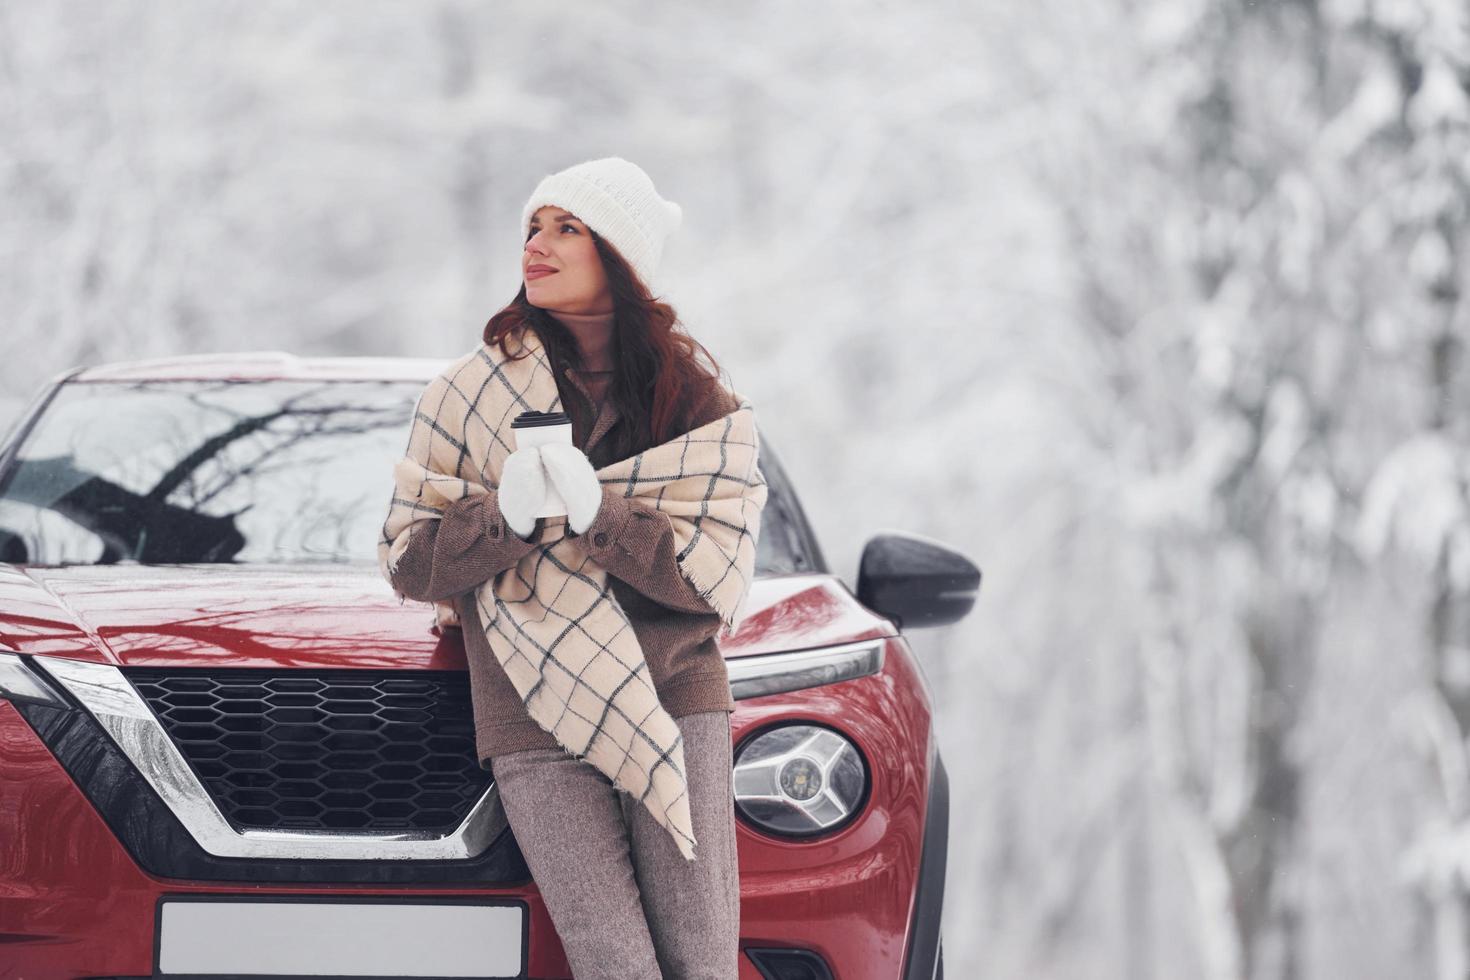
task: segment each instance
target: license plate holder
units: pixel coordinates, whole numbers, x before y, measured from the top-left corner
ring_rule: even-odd
[[[318,896],[175,896],[159,898],[155,929],[155,975],[161,977],[258,977],[467,978],[487,980],[525,976],[528,953],[528,911],[524,901],[450,897],[398,898],[380,895],[349,898]]]

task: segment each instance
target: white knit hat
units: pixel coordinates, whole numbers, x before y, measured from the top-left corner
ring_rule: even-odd
[[[609,241],[632,266],[641,281],[652,291],[666,236],[682,224],[682,208],[676,203],[660,197],[647,173],[628,160],[614,156],[583,162],[542,178],[524,206],[522,218],[522,242],[528,237],[531,216],[540,208],[551,204],[566,208],[601,237]]]

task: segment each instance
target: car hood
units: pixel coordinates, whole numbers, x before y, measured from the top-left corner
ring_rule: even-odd
[[[372,565],[128,565],[33,567],[0,564],[0,649],[121,665],[266,667],[461,668],[465,665],[462,636],[459,630],[438,631],[429,604],[398,600]],[[726,659],[847,642],[895,633],[892,622],[861,606],[836,576],[827,574],[792,574],[758,578],[752,585],[746,614],[736,633],[719,641]]]

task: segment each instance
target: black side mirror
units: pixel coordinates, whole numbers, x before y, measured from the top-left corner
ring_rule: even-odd
[[[865,545],[860,562],[857,597],[865,606],[895,621],[899,627],[908,629],[946,625],[963,618],[973,608],[981,583],[981,570],[961,553],[936,541],[908,533],[894,532],[876,535]]]

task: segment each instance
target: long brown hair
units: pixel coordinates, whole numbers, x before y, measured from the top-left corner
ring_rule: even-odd
[[[718,379],[722,370],[707,349],[684,330],[672,305],[656,300],[616,248],[592,233],[614,300],[613,354],[616,367],[608,395],[619,407],[621,432],[616,458],[624,458],[687,432],[687,416],[711,379]],[[490,318],[482,332],[485,345],[498,344],[504,357],[514,359],[506,345],[507,338],[526,328],[534,329],[546,350],[559,381],[565,366],[583,367],[581,352],[571,332],[552,315],[528,302],[524,283],[509,304]],[[708,362],[708,370],[699,363],[701,353]]]

